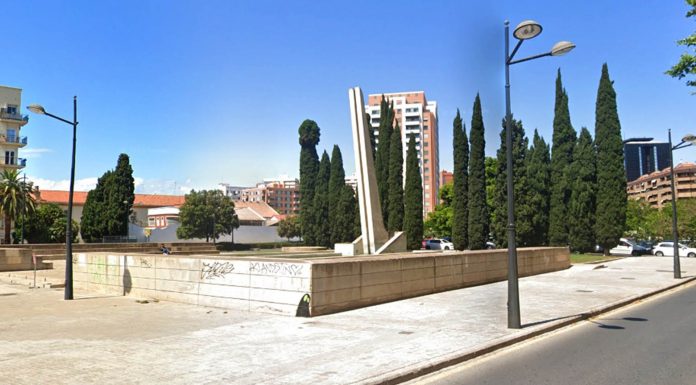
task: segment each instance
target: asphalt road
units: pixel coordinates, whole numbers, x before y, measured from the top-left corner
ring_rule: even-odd
[[[575,326],[486,357],[456,366],[411,382],[419,384],[532,384],[536,385],[547,384],[608,384],[615,385],[632,384],[659,385],[675,384],[696,385],[696,284],[691,284],[684,288],[647,302],[608,314],[604,317],[583,322]]]

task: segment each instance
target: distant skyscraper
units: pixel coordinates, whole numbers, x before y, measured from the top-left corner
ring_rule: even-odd
[[[438,202],[439,182],[439,161],[437,103],[433,101],[428,101],[423,91],[379,94],[369,95],[366,111],[370,116],[376,139],[378,135],[380,115],[380,103],[383,95],[389,101],[394,103],[395,117],[401,129],[403,148],[404,168],[405,164],[409,135],[415,135],[423,183],[423,201],[424,215],[432,211]],[[380,144],[377,140],[377,149]],[[404,169],[404,178],[406,173]]]
[[[656,141],[651,138],[643,138],[639,139],[629,139],[624,142],[624,159],[627,181],[631,182],[646,174],[661,170],[669,166],[669,160],[670,152],[669,143]]]

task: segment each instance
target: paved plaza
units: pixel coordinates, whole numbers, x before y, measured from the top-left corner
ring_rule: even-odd
[[[0,282],[0,384],[73,384],[88,383],[111,384],[260,384],[327,384],[380,383],[399,380],[468,358],[514,341],[582,319],[584,314],[619,305],[694,279],[696,275],[696,259],[682,259],[683,280],[674,280],[672,273],[672,258],[641,257],[622,259],[597,265],[576,265],[566,270],[520,279],[520,289],[523,330],[511,330],[506,327],[507,284],[502,282],[440,293],[314,318],[297,318],[201,307],[162,301],[150,302],[131,297],[109,296],[77,291],[75,301],[62,301],[62,289],[30,289],[24,285],[10,285],[5,274]]]

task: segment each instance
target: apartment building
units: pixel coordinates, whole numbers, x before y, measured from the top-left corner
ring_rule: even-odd
[[[28,123],[28,115],[21,115],[21,89],[12,87],[0,86],[0,169],[4,170],[9,169],[23,169],[26,165],[26,160],[19,157],[19,149],[27,145],[27,138],[20,135],[21,128]]]
[[[671,183],[671,174],[669,166],[659,171],[644,175],[633,181],[627,183],[627,193],[630,198],[638,200],[644,200],[649,203],[652,207],[661,208],[667,202],[672,202]],[[690,198],[696,198],[696,163],[684,162],[676,165],[674,169],[675,175],[675,188],[677,199]]]
[[[243,202],[264,202],[270,206],[282,215],[294,215],[299,214],[300,208],[300,196],[299,179],[283,178],[281,179],[266,179],[261,183],[259,183],[254,187],[241,190],[240,196],[239,200]]]
[[[665,142],[656,141],[651,138],[632,138],[624,141],[624,159],[627,181],[634,181],[640,177],[663,169],[669,166],[670,152],[670,147],[669,143]]]
[[[416,141],[423,187],[423,206],[424,216],[433,211],[438,202],[439,182],[440,172],[439,167],[438,128],[437,105],[436,101],[429,101],[423,91],[377,94],[369,95],[366,110],[370,117],[370,121],[376,138],[379,136],[380,104],[383,97],[394,104],[395,120],[400,125],[403,145],[404,169],[408,143],[410,136],[414,136]],[[379,148],[379,141],[377,140],[377,148]]]

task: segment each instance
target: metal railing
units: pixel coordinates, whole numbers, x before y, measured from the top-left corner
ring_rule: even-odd
[[[17,144],[26,145],[28,144],[28,140],[26,136],[20,137],[19,136],[7,137],[0,135],[0,141],[2,141],[6,143],[10,143]]]
[[[1,108],[0,111],[0,118],[7,119],[22,121],[28,121],[28,118],[29,119],[27,115],[23,115],[15,111],[9,111],[5,108]]]

